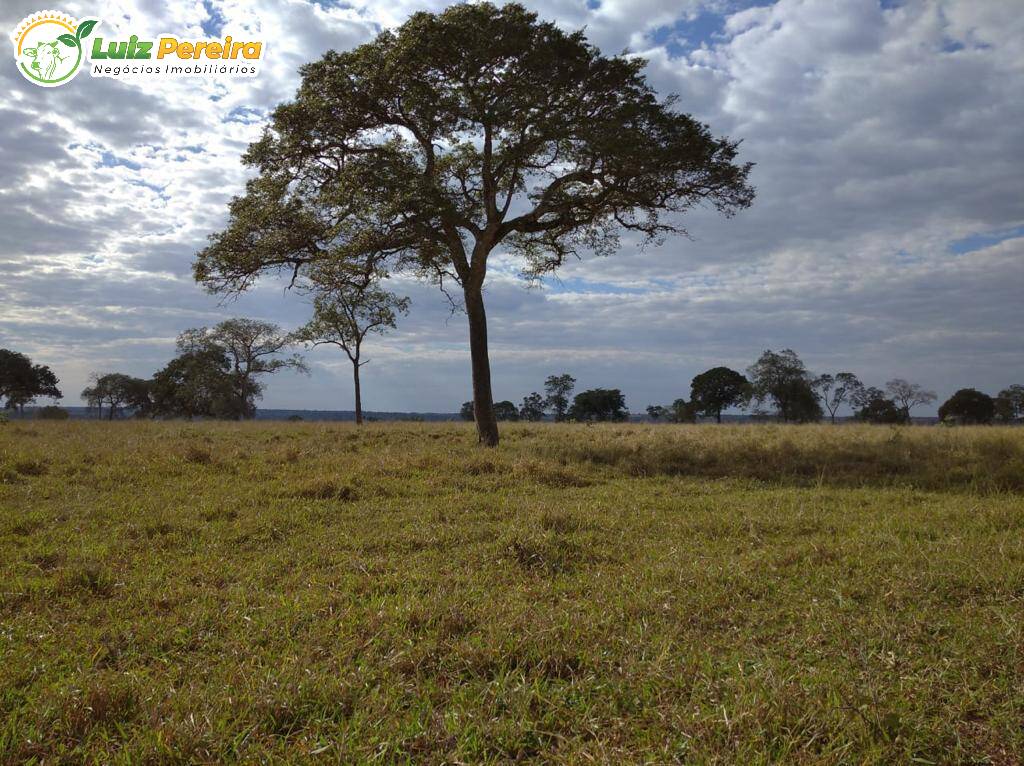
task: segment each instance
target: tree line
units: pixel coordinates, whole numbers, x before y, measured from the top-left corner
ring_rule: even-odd
[[[312,346],[328,343],[343,348],[353,365],[358,424],[363,421],[357,372],[364,363],[361,346],[369,332],[384,332],[408,306],[407,300],[384,294],[371,295],[369,303],[341,305],[321,290],[311,321],[294,332],[286,332],[274,323],[244,318],[229,319],[215,326],[188,329],[176,338],[177,355],[148,380],[121,373],[93,374],[91,383],[80,395],[99,417],[110,419],[129,413],[137,417],[246,419],[254,416],[266,376],[286,369],[309,373],[303,358],[289,350],[298,345]],[[648,405],[646,416],[654,422],[691,423],[702,417],[722,422],[722,413],[728,409],[747,410],[755,420],[771,418],[792,423],[818,422],[827,415],[833,423],[841,406],[850,406],[856,420],[868,423],[909,424],[913,408],[936,401],[936,393],[899,377],[889,380],[883,389],[865,385],[853,372],[811,374],[793,349],[767,350],[743,374],[720,365],[692,378],[689,399],[679,398],[667,405]],[[542,393],[530,392],[518,406],[508,399],[494,403],[498,421],[619,422],[629,418],[624,395],[616,388],[593,388],[574,394],[577,379],[567,373],[547,376]],[[959,389],[937,410],[941,422],[971,424],[1024,422],[1024,385],[1014,384],[992,397],[973,388]],[[0,399],[5,410],[21,410],[39,398],[62,399],[58,378],[48,366],[34,363],[26,355],[0,348]],[[38,417],[68,417],[66,412],[54,406],[40,409]],[[459,415],[470,422],[475,418],[474,402],[466,401]]]
[[[856,374],[846,371],[813,375],[793,349],[778,351],[766,350],[744,373],[722,366],[712,368],[692,378],[689,399],[679,398],[667,405],[648,405],[646,415],[652,422],[691,423],[704,416],[722,423],[722,413],[728,409],[747,410],[753,419],[771,419],[794,423],[818,422],[827,416],[833,424],[841,406],[851,407],[856,421],[880,424],[905,424],[911,422],[912,409],[936,401],[936,393],[899,377],[891,379],[881,388],[865,385]],[[545,382],[545,395],[532,391],[518,407],[510,400],[495,402],[495,413],[499,421],[539,421],[548,418],[558,421],[624,421],[630,416],[620,389],[588,389],[571,398],[576,381],[570,374],[550,375]],[[992,397],[972,388],[958,390],[938,408],[941,422],[971,424],[1024,422],[1024,385],[1014,384]],[[466,401],[460,409],[461,418],[472,421],[474,415],[473,401]]]

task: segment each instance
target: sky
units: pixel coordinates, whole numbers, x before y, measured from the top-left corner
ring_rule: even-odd
[[[519,401],[553,373],[570,372],[582,388],[618,387],[632,412],[687,396],[693,375],[720,364],[743,370],[766,349],[794,348],[815,374],[851,370],[872,386],[900,376],[932,388],[942,400],[963,386],[992,393],[1024,379],[1024,24],[1019,0],[781,0],[774,4],[712,0],[555,0],[525,4],[569,31],[581,28],[604,53],[643,56],[648,79],[662,95],[679,94],[678,108],[709,124],[714,133],[742,140],[740,160],[754,162],[755,203],[730,220],[699,209],[685,219],[689,234],[646,249],[624,236],[619,253],[572,262],[544,285],[530,288],[517,277],[518,264],[498,252],[493,256],[486,292],[495,398]],[[61,4],[59,11],[102,19],[94,34],[255,38],[267,41],[260,72],[254,79],[136,83],[80,75],[62,88],[37,88],[18,75],[9,47],[0,70],[0,346],[23,352],[57,372],[68,405],[76,405],[91,373],[122,372],[146,378],[172,358],[177,333],[235,316],[259,317],[293,329],[308,320],[311,307],[273,278],[233,302],[207,294],[190,277],[193,255],[226,220],[227,204],[249,177],[239,157],[260,134],[271,108],[295,95],[299,66],[331,49],[350,49],[421,10],[441,10],[446,4],[414,0],[332,3],[303,0],[96,0]],[[369,410],[454,412],[471,394],[466,321],[434,286],[396,278],[390,287],[412,299],[412,311],[396,331],[367,345],[363,403]],[[351,366],[339,349],[309,351],[310,375],[288,373],[269,378],[261,407],[309,409],[352,409]],[[42,5],[3,0],[0,27],[8,32]]]

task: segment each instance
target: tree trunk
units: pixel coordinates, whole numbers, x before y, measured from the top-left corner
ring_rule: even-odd
[[[355,396],[355,420],[357,425],[362,425],[363,421],[363,417],[361,401],[361,391],[359,370],[360,366],[358,361],[354,359],[353,364],[354,394]]]
[[[474,412],[479,444],[493,448],[498,445],[499,435],[493,404],[488,349],[486,317],[482,293],[480,287],[465,287],[464,292],[465,304],[469,322],[470,346],[471,351]]]

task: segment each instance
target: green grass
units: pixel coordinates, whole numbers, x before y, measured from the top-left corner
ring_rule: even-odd
[[[0,763],[378,762],[383,763],[1022,763],[1024,745],[1024,429],[509,425],[497,451],[476,448],[470,425],[197,424],[64,422],[0,425]]]

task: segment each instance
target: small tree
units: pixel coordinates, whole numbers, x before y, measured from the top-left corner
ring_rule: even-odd
[[[1024,385],[1014,384],[999,392],[995,402],[996,417],[1000,422],[1011,423],[1024,419]]]
[[[180,335],[177,342],[179,350],[183,352],[194,351],[219,350],[228,361],[233,379],[237,406],[231,409],[241,418],[252,418],[255,413],[255,402],[262,394],[262,385],[257,378],[289,368],[306,373],[307,369],[300,356],[281,357],[285,350],[296,342],[293,336],[283,331],[278,325],[268,322],[244,318],[233,318],[220,323],[212,328],[189,329]]]
[[[883,391],[875,387],[866,387],[857,390],[851,398],[850,402],[855,411],[854,417],[858,420],[865,422],[879,424],[897,424],[905,422],[902,412],[891,399],[888,399]]]
[[[912,383],[900,378],[896,378],[886,382],[886,391],[890,398],[901,408],[906,422],[910,423],[910,411],[913,407],[930,403],[937,399],[936,393],[925,389],[920,385]]]
[[[622,229],[647,242],[682,231],[680,213],[705,205],[728,216],[752,203],[754,192],[747,182],[750,166],[737,162],[738,142],[714,136],[706,125],[676,110],[674,99],[660,100],[642,72],[646,62],[633,56],[604,56],[579,32],[567,32],[516,3],[458,2],[438,14],[416,12],[404,24],[349,52],[330,52],[301,69],[302,82],[294,101],[277,108],[262,139],[251,146],[243,161],[259,170],[244,198],[233,201],[229,225],[198,257],[194,276],[215,291],[246,289],[260,273],[285,269],[293,274],[318,261],[329,260],[411,271],[445,285],[458,284],[468,320],[476,426],[481,445],[496,446],[499,434],[493,409],[484,290],[491,253],[522,258],[525,273],[536,277],[554,272],[575,255],[615,252]]]
[[[520,417],[524,420],[534,422],[543,420],[545,413],[545,400],[538,392],[533,392],[524,398],[519,411]]]
[[[695,423],[698,415],[698,409],[692,402],[688,402],[684,399],[678,397],[669,408],[669,419],[675,423]]]
[[[460,409],[460,416],[463,420],[471,422],[474,420],[474,409],[472,400],[463,403]]]
[[[855,374],[848,372],[840,372],[835,375],[825,374],[818,377],[814,384],[815,388],[820,392],[821,400],[830,416],[831,423],[834,424],[837,410],[843,403],[852,403],[865,388]]]
[[[598,389],[587,390],[576,395],[568,414],[571,419],[582,421],[621,421],[626,420],[628,416],[623,395],[619,389]]]
[[[775,405],[781,419],[788,422],[809,422],[819,420],[822,415],[818,394],[814,390],[814,380],[795,352],[789,348],[777,353],[767,349],[747,371],[752,385],[753,399],[759,404],[770,399]]]
[[[669,409],[662,405],[650,405],[645,409],[649,419],[653,421],[664,420],[668,420],[670,414]]]
[[[716,418],[716,422],[721,423],[721,414],[724,409],[740,405],[749,400],[751,393],[751,385],[745,376],[729,368],[720,366],[709,370],[694,377],[691,383],[691,402],[696,411],[705,416]]]
[[[986,424],[991,423],[995,414],[995,402],[991,397],[973,388],[959,389],[945,402],[939,407],[938,416],[941,421],[955,422],[963,424]]]
[[[32,363],[26,355],[6,349],[0,349],[0,399],[4,399],[4,408],[23,410],[25,405],[31,403],[39,396],[55,399],[63,398],[58,386],[59,380],[49,367]]]
[[[495,414],[498,421],[519,421],[519,412],[514,403],[508,400],[495,402]]]
[[[363,287],[340,281],[331,286],[321,283],[311,288],[316,293],[313,301],[314,311],[312,320],[294,334],[295,339],[311,346],[330,344],[342,349],[352,364],[356,423],[360,425],[363,421],[360,375],[360,368],[369,362],[361,359],[363,342],[369,333],[383,334],[396,327],[397,316],[407,314],[410,302],[408,298],[401,298],[372,284]]]
[[[552,413],[556,422],[564,421],[569,408],[569,399],[575,386],[576,380],[570,374],[564,373],[560,375],[551,375],[545,380],[546,406]]]
[[[91,377],[93,384],[82,391],[81,396],[90,408],[97,408],[99,417],[102,417],[104,404],[108,406],[108,420],[113,420],[122,409],[133,409],[139,414],[147,414],[151,411],[150,383],[142,379],[119,373],[111,373],[100,375],[93,373]]]

